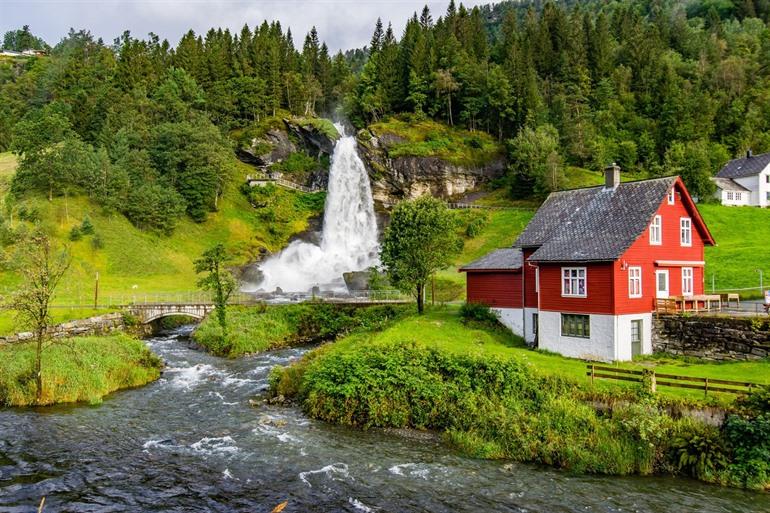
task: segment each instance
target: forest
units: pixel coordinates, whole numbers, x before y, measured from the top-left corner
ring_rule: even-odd
[[[153,34],[141,39],[127,32],[108,45],[85,30],[72,30],[42,58],[0,59],[0,151],[14,150],[21,160],[12,188],[18,197],[35,190],[50,197],[83,192],[106,209],[122,212],[137,226],[168,233],[183,214],[199,222],[215,209],[235,165],[231,132],[279,115],[340,116],[359,128],[396,115],[407,121],[429,118],[469,130],[487,131],[506,145],[510,170],[501,184],[515,197],[537,197],[557,188],[571,166],[599,169],[614,161],[625,170],[649,176],[681,174],[694,194],[706,199],[714,189],[709,177],[726,161],[750,149],[757,153],[770,150],[770,4],[769,0],[614,1],[510,2],[468,9],[451,1],[445,13],[432,13],[425,7],[408,20],[401,35],[378,19],[369,45],[332,55],[314,28],[297,48],[292,33],[276,22],[244,27],[238,32],[213,28],[204,34],[186,33],[175,46]],[[4,35],[5,49],[49,48],[26,27]]]

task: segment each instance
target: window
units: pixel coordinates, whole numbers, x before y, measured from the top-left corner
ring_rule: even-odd
[[[742,197],[742,193],[740,192],[735,192],[735,200],[737,201],[741,201]]]
[[[727,200],[733,200],[734,198],[734,193],[732,191],[728,191],[727,194]]]
[[[766,198],[769,202],[770,200],[770,191],[766,192]]]
[[[642,271],[641,267],[629,267],[629,298],[638,298],[642,297],[642,281],[641,277]]]
[[[583,338],[590,338],[590,315],[561,314],[561,332],[562,336],[578,337]]]
[[[692,224],[690,218],[680,218],[680,242],[681,246],[692,246]]]
[[[766,183],[770,184],[770,174],[766,175],[765,174],[766,182]]]
[[[682,267],[682,295],[687,296],[693,295],[693,268]]]
[[[631,320],[631,343],[642,343],[642,334],[643,330],[642,328],[643,324],[643,320],[639,319],[640,320]]]
[[[539,316],[537,313],[533,313],[532,316],[532,331],[535,336],[537,335],[538,331]]]
[[[586,297],[586,268],[562,268],[562,296],[567,297]]]
[[[674,205],[675,203],[675,192],[672,188],[672,190],[668,192],[668,204],[670,205]]]
[[[662,245],[662,218],[660,215],[656,215],[650,225],[650,245]]]

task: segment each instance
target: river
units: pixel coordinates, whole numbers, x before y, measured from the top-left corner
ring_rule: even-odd
[[[361,432],[309,420],[298,409],[266,405],[250,406],[249,400],[265,392],[270,368],[300,358],[303,349],[287,349],[235,360],[221,359],[187,347],[187,327],[146,341],[168,363],[162,379],[145,387],[112,394],[101,404],[0,410],[0,512],[34,512],[42,496],[47,498],[46,512],[220,511],[269,512],[282,501],[288,501],[285,512],[676,512],[747,512],[770,511],[770,496],[710,486],[686,479],[577,476],[536,466],[469,459],[458,456],[435,441],[414,439],[380,431]]]

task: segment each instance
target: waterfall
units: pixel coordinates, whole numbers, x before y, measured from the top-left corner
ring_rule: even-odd
[[[344,272],[365,270],[379,263],[379,247],[376,221],[370,184],[365,167],[357,152],[355,137],[347,134],[341,124],[334,124],[342,136],[337,142],[332,156],[321,241],[319,245],[301,241],[294,241],[278,254],[271,257],[260,266],[264,278],[257,288],[269,292],[279,287],[286,292],[305,292],[316,286],[324,290],[345,290],[345,285],[342,276]]]

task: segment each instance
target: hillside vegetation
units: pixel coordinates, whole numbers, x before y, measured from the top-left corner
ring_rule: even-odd
[[[239,164],[230,178],[230,184],[219,201],[217,212],[209,214],[205,222],[199,223],[183,218],[170,236],[138,229],[119,213],[109,213],[83,196],[57,197],[50,201],[43,196],[31,195],[14,204],[15,219],[4,224],[6,235],[12,241],[38,223],[61,245],[69,245],[74,261],[57,294],[58,303],[92,304],[95,275],[99,273],[101,302],[141,299],[147,294],[170,293],[196,290],[196,277],[192,262],[206,249],[219,242],[225,243],[232,254],[234,263],[245,263],[253,260],[264,250],[272,252],[280,250],[292,235],[306,229],[309,217],[320,214],[323,207],[323,194],[306,194],[275,188],[259,192],[266,195],[264,204],[255,209],[239,188],[252,168]],[[19,278],[14,269],[14,246],[6,242],[3,249],[4,265],[0,277],[0,287],[7,289],[16,285]],[[0,179],[5,179],[13,168],[13,158],[8,154],[0,154]],[[93,234],[82,234],[78,240],[71,240],[72,230],[81,226],[86,217],[93,227]],[[25,220],[19,218],[19,211],[24,212]]]

